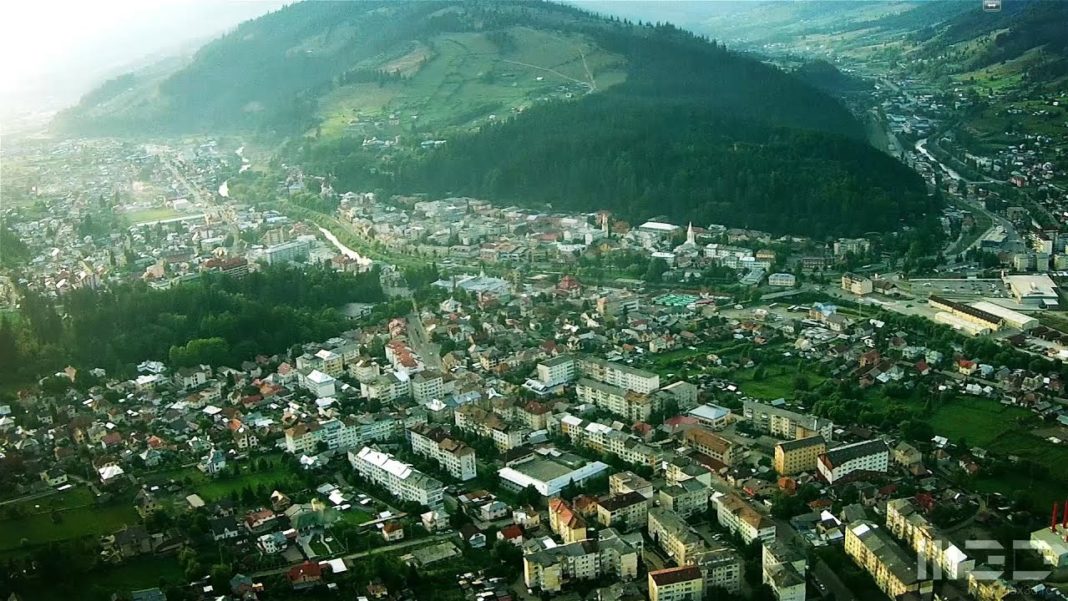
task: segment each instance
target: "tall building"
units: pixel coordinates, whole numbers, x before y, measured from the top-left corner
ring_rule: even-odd
[[[699,568],[695,566],[683,566],[681,567],[669,568],[648,572],[649,601],[701,601],[704,596],[704,578]]]
[[[543,361],[537,364],[537,368],[538,379],[545,388],[552,388],[569,383],[574,380],[576,372],[575,361],[573,357],[566,355],[561,355],[554,358]]]
[[[395,459],[391,455],[364,446],[360,451],[348,451],[348,460],[355,470],[364,478],[388,490],[393,496],[402,501],[411,501],[433,508],[441,506],[443,501],[444,487],[441,482],[415,469],[411,466]]]
[[[712,498],[717,510],[717,518],[720,525],[739,535],[747,545],[757,539],[765,543],[771,543],[776,537],[776,525],[772,520],[757,511],[739,496],[733,493],[715,493]]]
[[[805,577],[807,561],[804,555],[797,550],[777,543],[765,544],[762,549],[762,577],[763,583],[769,586],[774,593],[778,601],[806,601],[806,581]]]
[[[409,432],[413,452],[428,458],[436,462],[452,476],[462,481],[470,480],[476,477],[477,464],[475,450],[461,441],[452,438],[442,428],[423,424],[412,427]]]
[[[865,441],[836,447],[819,456],[817,467],[818,471],[830,485],[854,474],[873,473],[884,473],[888,471],[889,461],[889,448],[885,442],[878,440]]]
[[[902,540],[920,557],[936,567],[943,577],[955,580],[965,579],[968,573],[975,569],[975,560],[970,558],[959,548],[951,542],[933,525],[928,522],[911,498],[888,500],[886,508],[886,527],[893,535]]]
[[[680,565],[685,565],[695,563],[698,553],[707,550],[705,543],[690,527],[684,519],[673,511],[660,507],[655,507],[648,510],[647,523],[648,536],[661,547],[667,555]]]
[[[923,599],[930,599],[933,593],[933,580],[920,575],[916,561],[897,545],[891,536],[876,524],[866,520],[860,520],[850,524],[846,530],[845,543],[846,554],[859,566],[871,575],[881,590],[891,598],[895,599],[902,595],[913,593]]]
[[[652,412],[657,410],[659,405],[659,398],[653,395],[636,392],[587,378],[581,378],[577,381],[576,388],[577,398],[582,402],[594,404],[614,414],[622,416],[632,421],[648,421]]]
[[[594,357],[583,357],[578,360],[577,366],[579,371],[588,378],[623,389],[647,395],[660,387],[659,376],[655,373]]]
[[[587,539],[566,544],[529,548],[524,556],[524,582],[529,589],[537,589],[546,593],[558,593],[567,585],[575,581],[592,580],[607,576],[622,580],[631,580],[637,577],[641,542],[641,535],[619,535],[612,528],[601,530],[597,539]]]
[[[822,436],[826,441],[831,441],[833,436],[833,423],[829,420],[799,413],[755,401],[744,401],[743,406],[743,417],[747,420],[758,430],[769,433],[773,436],[789,440],[807,438],[818,435]]]
[[[775,446],[774,465],[775,471],[781,475],[793,475],[817,470],[818,457],[828,450],[823,436],[817,436],[781,442]]]

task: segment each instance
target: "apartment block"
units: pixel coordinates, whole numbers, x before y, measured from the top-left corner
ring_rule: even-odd
[[[337,418],[321,421],[314,421],[295,425],[285,431],[285,444],[287,452],[293,454],[315,454],[319,452],[320,442],[325,443],[327,450],[343,450],[362,445],[365,441],[362,435],[360,425],[353,416],[342,419]]]
[[[620,495],[612,496],[604,500],[599,500],[597,504],[597,520],[602,526],[617,528],[627,531],[646,525],[649,500],[638,492],[630,492]]]
[[[393,496],[402,501],[413,501],[432,508],[441,506],[443,501],[444,487],[441,482],[415,469],[411,466],[395,459],[390,454],[375,450],[369,447],[364,447],[358,451],[348,451],[348,460],[355,470],[362,477],[388,490]]]
[[[502,453],[522,445],[529,430],[509,424],[496,414],[472,404],[460,406],[454,413],[455,425],[461,429],[472,432],[482,437],[491,439]]]
[[[759,512],[739,496],[733,493],[715,493],[712,498],[715,505],[719,524],[740,536],[747,545],[756,539],[768,544],[775,540],[776,527],[774,522]]]
[[[645,479],[630,471],[624,471],[615,473],[609,476],[609,494],[614,496],[626,494],[632,492],[637,492],[647,499],[651,499],[653,495],[653,488],[652,483]]]
[[[659,402],[657,397],[642,393],[638,393],[616,386],[607,384],[588,378],[581,378],[577,381],[576,388],[577,399],[585,403],[591,403],[612,413],[626,418],[632,421],[647,421],[652,412],[658,408]]]
[[[562,539],[565,544],[581,541],[587,539],[587,525],[585,519],[564,499],[557,497],[550,500],[548,506],[550,529]]]
[[[655,373],[593,357],[583,357],[577,360],[578,372],[588,378],[613,386],[642,394],[651,393],[660,387],[659,376]]]
[[[940,572],[942,577],[955,580],[965,579],[969,573],[975,569],[975,560],[970,558],[924,517],[916,503],[910,498],[888,500],[886,508],[886,528],[896,537],[906,543],[918,556],[923,558]]]
[[[829,484],[833,484],[853,475],[868,473],[884,473],[888,471],[889,463],[889,448],[883,440],[871,440],[836,447],[819,456],[817,467],[818,471]]]
[[[823,437],[817,436],[781,442],[776,445],[774,451],[774,468],[779,475],[794,475],[806,472],[816,471],[819,456],[827,452],[826,442]]]
[[[576,378],[576,363],[573,357],[566,355],[561,355],[538,363],[536,367],[539,382],[546,388],[553,388],[570,383]]]
[[[550,424],[550,432],[558,432],[571,440],[573,444],[586,447],[601,453],[615,456],[632,465],[643,465],[657,469],[663,458],[663,453],[659,448],[651,446],[634,436],[600,423],[588,421],[567,413],[555,418]]]
[[[662,488],[657,493],[657,499],[660,506],[671,510],[685,518],[707,511],[709,496],[712,490],[704,483],[696,479],[689,479],[676,484]]]
[[[461,441],[451,438],[446,431],[439,427],[423,424],[408,429],[413,452],[428,458],[436,462],[452,476],[462,481],[470,480],[476,477],[477,466],[475,450]]]
[[[922,599],[930,599],[933,592],[933,580],[919,576],[917,562],[895,543],[892,537],[875,523],[865,520],[861,520],[851,524],[846,530],[845,543],[846,554],[859,566],[869,573],[882,591],[892,599],[908,594],[918,595]]]
[[[411,393],[414,401],[421,404],[426,403],[432,400],[442,398],[444,386],[444,379],[441,373],[434,371],[423,371],[415,374],[411,379]]]
[[[560,592],[567,585],[576,581],[586,581],[610,576],[620,580],[631,580],[637,577],[641,542],[640,538],[621,536],[611,529],[605,529],[600,532],[597,539],[587,539],[566,544],[528,550],[524,557],[524,580],[527,587],[551,594]]]
[[[733,443],[721,436],[703,428],[692,428],[684,433],[683,438],[685,443],[696,451],[724,464],[730,466],[733,461]]]
[[[743,406],[743,417],[751,423],[754,428],[779,438],[790,440],[807,438],[818,435],[823,437],[828,443],[833,437],[833,423],[829,420],[799,413],[767,404],[754,401],[744,401]]]
[[[806,601],[806,575],[807,561],[804,555],[796,549],[775,542],[770,544],[765,544],[762,549],[762,581],[771,588],[778,601]]]
[[[704,596],[704,578],[700,569],[695,566],[682,566],[648,572],[649,601],[701,601]]]
[[[706,549],[704,541],[692,530],[683,518],[671,510],[659,507],[654,507],[648,510],[647,525],[648,535],[655,542],[679,565],[686,565],[694,562],[698,553]]]

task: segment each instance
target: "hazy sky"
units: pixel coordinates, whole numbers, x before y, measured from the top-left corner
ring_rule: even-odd
[[[159,58],[194,48],[194,42],[206,41],[241,22],[277,8],[288,2],[278,0],[4,0],[0,6],[0,107],[8,111],[16,104],[50,108],[57,104],[70,104],[103,78],[115,76],[127,68],[144,63],[147,56]]]

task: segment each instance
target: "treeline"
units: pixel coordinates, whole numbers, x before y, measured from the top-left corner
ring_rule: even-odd
[[[205,273],[197,280],[165,290],[154,290],[141,283],[119,285],[105,290],[78,289],[64,297],[62,310],[47,299],[30,295],[24,301],[18,322],[0,322],[0,356],[14,360],[3,363],[15,368],[0,370],[0,379],[17,383],[53,372],[69,364],[82,368],[103,367],[111,373],[131,374],[136,364],[147,359],[174,361],[178,366],[202,363],[234,365],[259,355],[283,352],[294,344],[328,338],[345,329],[347,320],[335,308],[349,302],[380,302],[384,297],[376,272],[357,274],[338,273],[324,266],[313,266],[303,270],[277,266],[236,279],[218,273]]]
[[[527,111],[521,118],[484,128],[478,134],[457,138],[424,159],[397,163],[395,181],[411,189],[438,195],[457,194],[490,198],[502,203],[547,204],[559,210],[592,211],[606,208],[632,222],[660,215],[676,222],[717,223],[761,229],[775,233],[806,233],[814,236],[849,235],[897,229],[936,209],[935,200],[928,197],[921,179],[904,165],[860,142],[845,137],[722,118],[710,111],[684,102],[668,106],[622,101],[607,95],[578,103],[545,105]]]

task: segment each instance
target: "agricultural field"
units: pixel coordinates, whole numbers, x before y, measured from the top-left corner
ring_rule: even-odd
[[[454,127],[469,127],[488,122],[491,118],[502,119],[535,103],[553,98],[579,97],[589,91],[600,90],[622,82],[625,77],[621,58],[604,51],[582,36],[517,27],[509,30],[506,37],[492,37],[483,33],[456,33],[441,35],[414,45],[403,55],[387,57],[373,68],[400,73],[407,78],[402,82],[362,83],[345,85],[329,93],[320,104],[321,135],[328,137],[343,135],[375,136],[384,139],[405,132],[439,133]]]

